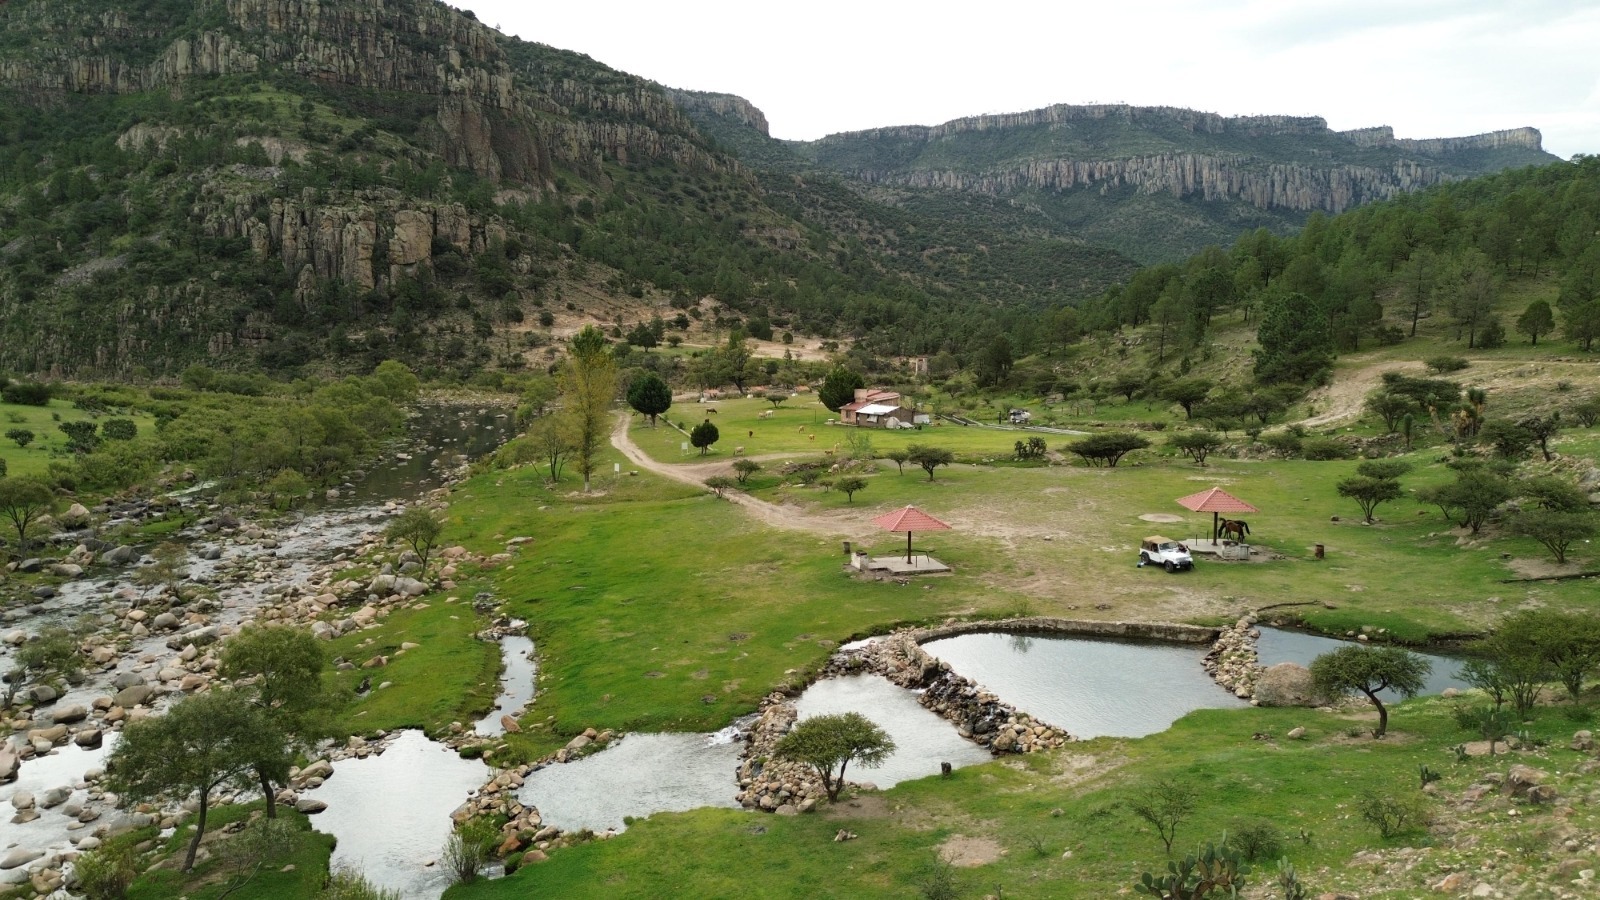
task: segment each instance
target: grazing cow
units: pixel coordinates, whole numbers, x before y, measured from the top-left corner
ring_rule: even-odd
[[[809,440],[814,442],[816,438],[815,434],[813,434],[809,436]]]
[[[745,446],[736,446],[734,449],[734,455],[736,456],[743,455],[745,451]]]
[[[717,409],[713,407],[708,407],[705,411],[709,414],[717,414]]]

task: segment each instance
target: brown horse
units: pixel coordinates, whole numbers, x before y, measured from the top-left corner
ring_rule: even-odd
[[[1242,543],[1251,532],[1247,522],[1243,520],[1222,519],[1219,524],[1219,532],[1222,537],[1232,539]]]

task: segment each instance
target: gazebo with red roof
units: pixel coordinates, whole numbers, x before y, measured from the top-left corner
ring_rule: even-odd
[[[901,509],[872,519],[872,523],[890,532],[907,532],[907,540],[906,563],[912,563],[912,534],[916,531],[949,530],[951,526],[926,513],[919,510],[913,506],[909,505]]]
[[[1213,511],[1213,529],[1212,544],[1218,543],[1218,518],[1220,513],[1228,513],[1261,512],[1257,508],[1233,496],[1219,487],[1214,487],[1207,490],[1181,498],[1176,501],[1179,505],[1196,512]]]

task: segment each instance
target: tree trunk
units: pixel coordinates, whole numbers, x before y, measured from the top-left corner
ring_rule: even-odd
[[[260,786],[262,790],[265,802],[266,818],[271,819],[277,818],[277,806],[273,787],[264,769],[257,767],[257,774]]]
[[[208,811],[209,789],[201,792],[199,802],[198,816],[195,835],[191,840],[187,849],[183,868],[183,872],[190,872],[194,869],[197,852],[205,832]]]
[[[1377,709],[1379,717],[1379,723],[1373,737],[1381,738],[1386,734],[1388,714],[1385,706],[1377,697],[1375,692],[1363,691],[1368,697],[1371,702]]]

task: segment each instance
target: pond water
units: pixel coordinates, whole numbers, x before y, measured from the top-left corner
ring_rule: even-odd
[[[502,656],[501,690],[494,707],[474,725],[476,733],[488,736],[497,736],[504,733],[503,716],[510,715],[514,717],[531,703],[535,693],[537,666],[534,642],[530,637],[518,635],[506,635],[499,640]]]
[[[1208,645],[1142,642],[1020,634],[976,633],[938,640],[922,645],[927,652],[948,663],[955,672],[974,680],[1006,702],[1048,724],[1060,727],[1077,739],[1106,736],[1137,737],[1163,731],[1184,714],[1199,708],[1232,708],[1247,705],[1216,685],[1201,667]]]
[[[896,750],[881,766],[873,768],[848,767],[846,780],[871,783],[883,788],[905,781],[939,774],[942,761],[960,767],[991,761],[992,756],[987,750],[961,737],[953,725],[918,702],[916,693],[899,687],[879,675],[853,675],[822,680],[809,687],[795,702],[801,720],[819,715],[855,712],[864,715],[886,731],[896,744]]]
[[[1257,647],[1260,664],[1266,667],[1287,661],[1307,666],[1318,656],[1359,642],[1348,641],[1279,628],[1261,627]],[[1438,694],[1448,688],[1471,689],[1470,685],[1455,676],[1463,663],[1462,659],[1437,654],[1412,651],[1430,662],[1431,669],[1421,694],[1426,695]],[[1402,699],[1396,692],[1386,690],[1378,693],[1385,701]]]
[[[403,898],[438,898],[453,880],[439,862],[452,826],[450,814],[487,780],[490,770],[482,761],[465,759],[416,730],[402,732],[381,755],[333,763],[334,775],[308,794],[329,804],[327,810],[312,817],[313,827],[338,839],[331,863],[360,871],[381,888],[398,891]]]
[[[544,823],[566,830],[623,830],[625,817],[644,817],[653,813],[711,807],[738,808],[734,797],[738,790],[735,776],[743,745],[724,731],[711,734],[630,734],[603,750],[575,762],[548,766],[526,777],[518,799],[539,809]]]

